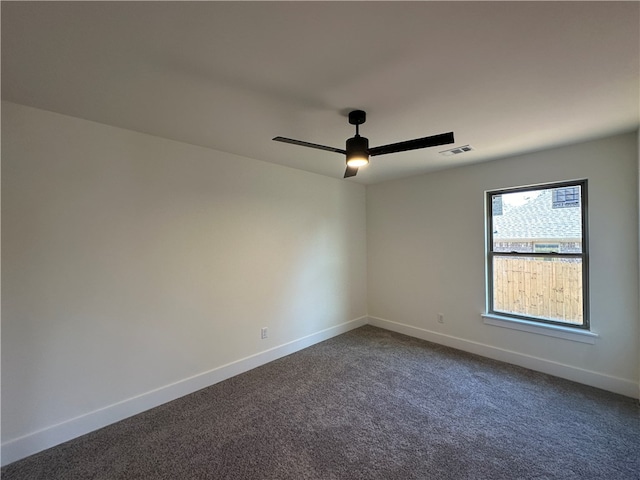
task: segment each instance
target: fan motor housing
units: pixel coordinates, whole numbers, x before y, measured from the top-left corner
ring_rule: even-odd
[[[346,143],[346,162],[348,167],[357,168],[368,164],[369,162],[368,139],[357,135],[348,139]]]
[[[346,144],[346,150],[348,155],[359,154],[368,158],[369,155],[368,150],[369,143],[367,138],[358,135],[351,138],[347,139]]]

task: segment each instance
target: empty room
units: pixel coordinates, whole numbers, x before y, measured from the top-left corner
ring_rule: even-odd
[[[640,2],[163,2],[1,2],[2,174],[1,475],[3,479],[380,479],[640,479],[640,267],[639,250]]]

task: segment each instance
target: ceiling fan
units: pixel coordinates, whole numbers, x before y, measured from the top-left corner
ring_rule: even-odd
[[[368,147],[368,138],[359,136],[359,125],[365,123],[366,119],[366,112],[361,110],[354,110],[349,113],[349,123],[356,126],[356,135],[346,140],[346,149],[341,149],[307,142],[278,136],[272,140],[296,145],[329,151],[346,155],[346,161],[347,167],[343,178],[355,176],[358,172],[358,168],[369,164],[369,156],[374,156],[430,147],[454,143],[454,136],[452,132],[385,145],[372,148]]]

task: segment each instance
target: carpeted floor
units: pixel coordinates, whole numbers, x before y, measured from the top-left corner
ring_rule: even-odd
[[[563,479],[640,479],[640,410],[636,400],[368,326],[366,326],[118,423],[2,468],[2,480],[25,479],[169,479],[176,480],[199,479],[402,479]]]

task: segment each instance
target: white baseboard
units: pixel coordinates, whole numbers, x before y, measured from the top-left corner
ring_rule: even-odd
[[[367,324],[368,317],[361,317],[350,321],[315,333],[293,341],[213,369],[180,381],[99,409],[66,421],[6,442],[1,445],[1,462],[2,466],[114,423],[217,383],[308,347],[320,342]]]
[[[531,356],[460,338],[376,317],[367,317],[370,325],[429,341],[479,355],[530,369],[623,395],[637,399],[639,395],[639,384],[633,381],[615,377],[536,357]]]
[[[5,465],[142,412],[202,389],[333,337],[367,324],[447,346],[486,357],[520,366],[634,398],[638,398],[639,386],[636,382],[602,374],[499,348],[375,317],[361,317],[338,325],[194,376],[66,421],[6,442],[1,445],[1,465]]]

